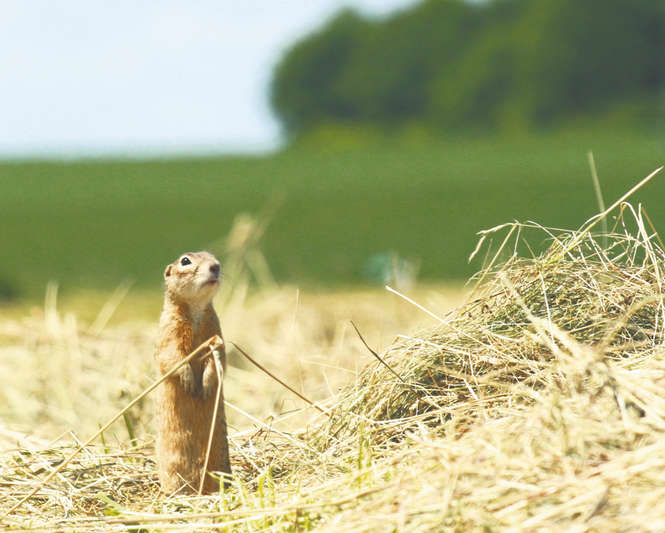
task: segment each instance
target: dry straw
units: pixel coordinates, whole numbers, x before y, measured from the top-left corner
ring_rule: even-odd
[[[531,222],[508,224],[483,233],[483,240],[499,242],[468,303],[443,316],[420,305],[439,320],[437,327],[402,336],[324,406],[330,417],[317,416],[299,431],[280,435],[264,428],[234,440],[232,487],[213,497],[162,497],[157,492],[150,447],[129,451],[87,448],[4,524],[44,530],[119,531],[143,528],[162,531],[425,531],[489,529],[600,531],[611,530],[665,530],[665,329],[664,280],[665,251],[643,208],[625,204],[626,196],[601,214],[617,213],[606,235],[590,231],[602,218],[594,217],[578,231],[555,230]],[[13,451],[2,456],[2,505],[9,508],[18,497],[41,483],[36,471],[56,466],[64,451],[61,447]],[[524,257],[524,243],[534,232],[550,240],[544,253]]]
[[[16,503],[3,514],[2,517],[9,515],[18,509],[24,503],[29,499],[37,494],[39,490],[64,469],[77,455],[98,438],[116,421],[151,392],[157,388],[161,383],[173,375],[183,366],[198,356],[212,353],[213,355],[223,343],[223,340],[219,337],[215,335],[203,343],[194,350],[162,376],[154,381],[151,385],[135,398],[125,407],[117,413],[98,430],[57,466],[44,480],[44,481]],[[215,404],[215,414],[216,414],[221,387],[218,386],[217,396],[217,400]],[[218,370],[218,375],[220,386],[221,384],[221,377]],[[208,454],[206,454],[206,465],[208,458]],[[212,440],[212,431],[209,439]]]

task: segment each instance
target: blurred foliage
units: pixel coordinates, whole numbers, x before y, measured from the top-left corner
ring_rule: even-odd
[[[549,127],[581,115],[603,115],[617,106],[634,109],[636,122],[648,118],[655,122],[664,109],[657,101],[665,86],[665,2],[654,0],[497,0],[474,4],[460,0],[428,0],[383,19],[366,18],[351,9],[342,11],[320,30],[296,43],[275,68],[272,87],[272,105],[291,137],[337,122],[374,125],[384,129],[419,124],[431,131],[445,133],[476,130],[510,132]]]
[[[16,299],[19,294],[17,286],[9,281],[0,277],[0,303],[10,301]]]

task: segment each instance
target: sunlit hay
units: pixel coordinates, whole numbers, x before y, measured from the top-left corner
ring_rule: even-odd
[[[481,274],[484,280],[473,299],[441,320],[440,325],[415,335],[405,336],[382,355],[389,368],[379,363],[368,366],[353,384],[344,390],[330,422],[315,440],[326,449],[347,435],[355,435],[362,427],[382,438],[393,438],[411,418],[440,423],[449,418],[451,412],[472,412],[477,416],[490,417],[495,410],[522,402],[532,402],[540,388],[562,380],[553,349],[560,344],[553,332],[554,327],[560,328],[572,338],[598,351],[600,358],[638,360],[662,343],[664,331],[663,280],[663,249],[647,236],[639,217],[638,230],[632,233],[619,221],[617,225],[625,230],[602,237],[608,243],[601,249],[599,238],[588,233],[581,240],[578,232],[559,232],[547,251],[534,258],[521,258],[514,254],[503,264]],[[515,223],[508,234],[518,236],[536,225]],[[535,327],[538,318],[551,326]]]
[[[57,308],[57,287],[50,284],[44,308],[22,319],[0,321],[0,374],[6,378],[0,391],[0,420],[11,427],[25,428],[33,435],[50,440],[70,430],[81,439],[93,433],[102,422],[137,395],[151,381],[153,325],[140,324],[105,330],[99,333],[89,333],[86,325],[79,323],[73,313],[61,313]],[[151,426],[151,409],[148,402],[143,402],[131,411],[128,420],[138,434],[146,433],[146,428]],[[119,425],[117,434],[123,439],[129,434]]]

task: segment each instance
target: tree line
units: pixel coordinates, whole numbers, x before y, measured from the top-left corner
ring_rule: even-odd
[[[427,0],[386,18],[374,19],[347,9],[337,14],[320,29],[294,44],[275,67],[270,95],[273,108],[289,136],[297,136],[329,123],[366,124],[386,128],[416,124],[438,132],[520,130],[547,127],[572,118],[600,114],[619,108],[641,110],[661,107],[665,84],[665,3],[661,0],[492,0],[477,4],[461,0]]]

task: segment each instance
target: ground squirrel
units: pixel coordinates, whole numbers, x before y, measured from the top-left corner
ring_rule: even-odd
[[[160,385],[157,405],[159,424],[158,452],[160,481],[163,491],[170,493],[180,489],[190,492],[198,490],[207,449],[218,383],[214,360],[211,355],[202,361],[194,360]],[[160,373],[164,374],[201,344],[213,335],[222,336],[219,321],[211,301],[220,286],[220,262],[209,252],[185,253],[167,267],[164,273],[165,285],[165,299],[160,321],[156,357]],[[230,473],[226,420],[222,396],[218,411],[207,471]],[[217,492],[220,483],[207,474],[203,489],[204,493]],[[222,346],[222,361],[225,367],[225,354]]]

